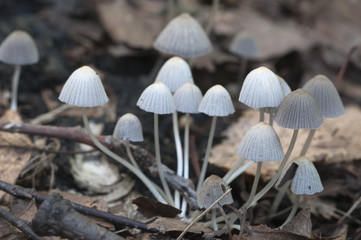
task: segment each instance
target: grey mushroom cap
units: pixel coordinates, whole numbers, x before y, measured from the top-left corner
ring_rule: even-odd
[[[174,102],[173,97],[169,89],[164,83],[160,82],[155,82],[146,88],[142,93],[137,102],[137,106],[146,111],[158,114],[169,114],[175,112],[175,106]]]
[[[171,92],[174,92],[182,85],[187,82],[193,82],[193,79],[190,67],[189,67],[188,63],[181,58],[179,57],[172,57],[163,65],[159,71],[155,80],[155,82],[162,82],[169,88]]]
[[[202,100],[199,106],[198,111],[208,115],[211,116],[227,116],[235,112],[230,95],[224,87],[220,85],[215,85],[207,91]]]
[[[204,182],[200,190],[197,195],[197,202],[199,207],[202,208],[208,208],[227,191],[229,190],[229,186],[227,184],[223,179],[216,175],[210,175]],[[219,203],[222,206],[233,203],[232,193],[228,193]]]
[[[29,34],[24,31],[16,30],[6,37],[2,43],[0,47],[0,61],[8,64],[21,65],[25,65],[34,64],[39,61],[39,55],[38,50],[35,43],[33,39]]]
[[[284,158],[284,153],[278,136],[274,129],[268,123],[260,122],[249,129],[243,137],[241,141],[238,149],[237,154],[243,158],[253,161],[258,162],[269,162],[276,161],[280,160]]]
[[[59,100],[68,104],[80,107],[94,107],[103,105],[109,101],[102,83],[100,78],[93,69],[87,66],[83,66],[73,72],[64,85],[59,96]]]
[[[343,104],[339,95],[335,87],[331,81],[327,77],[323,75],[317,75],[305,84],[303,88],[312,95],[315,99],[319,107],[321,113],[324,118],[334,118],[343,115],[345,112]]]
[[[124,140],[128,140],[134,142],[140,142],[144,140],[142,130],[142,126],[138,117],[133,114],[129,113],[128,113],[118,119],[120,120],[118,120],[113,133],[113,137],[117,139]]]
[[[312,95],[303,89],[299,89],[292,92],[286,96],[279,106],[276,113],[274,117],[274,121],[280,126],[285,128],[296,129],[316,129],[320,127],[323,121],[320,111],[316,102]]]
[[[260,67],[253,70],[247,75],[245,79],[240,93],[239,100],[241,102],[252,108],[259,109],[257,108],[278,107],[281,102],[285,96],[283,90],[279,81],[276,75],[272,71],[265,67]]]
[[[242,32],[237,34],[236,35],[233,39],[230,46],[230,52],[240,57],[249,58],[253,58],[257,56],[259,50],[257,42],[254,36],[253,36],[246,32]]]
[[[197,21],[187,13],[183,13],[169,22],[166,26],[161,32],[157,38],[154,44],[154,48],[161,52],[172,55],[179,56],[183,58],[187,58],[196,57],[208,54],[212,51],[212,47],[211,43],[203,29]]]
[[[290,188],[293,193],[298,195],[302,194],[311,195],[323,191],[323,186],[319,175],[316,169],[311,161],[307,157],[301,156],[296,158],[290,163],[288,165],[284,171],[280,179],[281,182],[284,182],[288,180],[292,179],[291,187]],[[281,180],[285,177],[288,178],[285,180]]]
[[[194,114],[199,113],[198,110],[200,103],[202,99],[202,95],[201,91],[195,84],[191,82],[188,82],[184,84],[174,93],[173,97],[177,111],[185,113],[192,113]]]

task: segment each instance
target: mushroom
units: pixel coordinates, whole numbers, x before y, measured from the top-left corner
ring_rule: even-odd
[[[17,101],[19,80],[21,71],[21,65],[28,65],[37,63],[39,60],[39,55],[38,50],[34,41],[32,37],[27,33],[23,31],[17,30],[6,37],[2,43],[0,47],[0,61],[1,61],[7,64],[11,64],[15,65],[15,69],[12,80],[12,84],[11,101],[10,108],[15,111],[17,110]]]
[[[210,175],[204,182],[200,190],[197,194],[197,202],[200,208],[208,208],[218,199],[225,193],[229,190],[229,187],[223,179],[216,175]],[[231,229],[227,217],[223,209],[223,205],[233,204],[233,199],[231,194],[228,194],[221,200],[217,203],[217,207],[222,214],[227,225],[229,234],[232,240]],[[217,226],[215,216],[216,218],[216,210],[214,207],[212,214],[212,219],[214,230],[217,230]]]
[[[288,149],[283,160],[282,161],[277,172],[268,183],[260,192],[256,194],[252,202],[249,206],[251,206],[261,198],[265,194],[271,189],[278,179],[285,165],[291,154],[296,141],[299,129],[315,129],[319,128],[323,121],[322,117],[317,104],[314,98],[309,93],[302,89],[299,89],[292,92],[285,97],[279,106],[276,113],[274,117],[275,122],[280,126],[286,128],[294,129],[291,141]]]
[[[113,132],[113,137],[117,139],[123,140],[125,143],[127,154],[134,167],[140,169],[133,156],[130,149],[130,145],[129,141],[136,142],[140,142],[144,140],[143,138],[142,127],[140,121],[137,116],[136,117],[134,114],[128,113],[119,118]]]
[[[167,197],[168,201],[172,205],[174,205],[173,199],[168,185],[165,178],[162,166],[161,159],[159,141],[159,133],[158,114],[169,114],[175,112],[175,107],[173,98],[171,93],[168,87],[164,83],[160,82],[155,82],[146,88],[142,93],[137,102],[137,106],[146,111],[154,113],[154,135],[155,151],[156,159],[159,175],[162,185]]]
[[[102,145],[97,139],[90,128],[86,112],[86,107],[92,107],[101,106],[108,102],[108,98],[106,94],[100,78],[93,69],[87,66],[83,66],[72,73],[66,82],[61,91],[59,98],[59,100],[68,104],[81,107],[84,125],[86,130],[96,147],[112,158],[120,163],[136,175],[149,189],[157,200],[164,203],[166,202],[161,194],[155,186],[140,170]]]
[[[217,117],[226,116],[235,112],[231,98],[229,94],[225,88],[220,85],[215,85],[207,91],[199,105],[198,111],[213,117],[212,118],[212,122],[207,144],[207,147],[200,175],[197,186],[197,192],[199,191],[205,178],[208,162],[209,157],[214,135],[216,125]]]
[[[282,184],[291,180],[292,180],[290,191],[296,195],[296,198],[291,211],[288,217],[281,227],[282,228],[293,218],[296,212],[300,202],[300,198],[303,194],[310,195],[323,191],[323,187],[318,173],[312,162],[308,158],[301,156],[296,158],[288,165],[280,179],[278,186],[282,186]]]
[[[344,107],[340,97],[337,90],[333,84],[326,76],[322,75],[316,75],[304,85],[303,89],[310,93],[315,99],[319,107],[321,114],[323,118],[335,118],[344,114]],[[304,145],[300,155],[303,156],[305,155],[309,147],[313,137],[315,133],[315,129],[312,129],[309,134]]]
[[[241,82],[246,71],[247,64],[247,60],[256,57],[259,51],[258,44],[254,36],[253,36],[247,32],[241,32],[237,34],[236,34],[231,43],[230,48],[229,46],[229,51],[234,54],[240,58],[240,65],[238,79]]]
[[[189,140],[190,118],[190,113],[194,114],[199,113],[198,110],[199,105],[202,99],[202,94],[199,88],[195,84],[191,82],[187,82],[178,89],[173,96],[174,102],[175,102],[176,110],[180,112],[185,113],[185,117],[184,140],[184,158],[183,162],[184,168],[183,174],[184,178],[189,179]],[[184,215],[186,210],[186,201],[183,200],[181,210],[182,208],[182,215]]]
[[[189,58],[201,56],[208,54],[212,51],[212,47],[211,43],[203,29],[197,21],[187,13],[183,13],[178,16],[169,22],[166,26],[161,32],[157,38],[154,44],[154,48],[163,53],[179,56],[183,58]]]
[[[278,107],[281,102],[285,96],[282,88],[280,82],[277,77],[272,71],[265,67],[260,67],[253,70],[246,76],[239,97],[239,101],[243,103],[252,108],[260,110],[260,122],[264,122],[264,112],[268,110],[270,114],[270,123],[273,115],[273,109]]]

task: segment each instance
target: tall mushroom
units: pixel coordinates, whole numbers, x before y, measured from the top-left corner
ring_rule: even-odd
[[[38,50],[34,41],[32,37],[27,33],[23,31],[17,30],[8,35],[2,43],[0,47],[0,61],[5,63],[15,65],[15,70],[13,75],[12,82],[11,101],[10,108],[15,111],[17,110],[17,105],[18,89],[19,81],[21,70],[21,65],[28,65],[37,63],[39,60],[39,55]]]

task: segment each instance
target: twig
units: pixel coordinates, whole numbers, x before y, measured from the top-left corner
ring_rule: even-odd
[[[35,233],[34,232],[26,222],[18,218],[9,212],[4,209],[5,208],[0,207],[0,217],[7,221],[20,230],[26,235],[32,239],[35,240],[46,240]]]
[[[84,214],[98,218],[115,224],[119,224],[138,229],[150,232],[158,232],[158,229],[148,229],[146,224],[144,223],[127,218],[115,215],[95,209],[86,207],[75,203],[72,203],[73,208],[79,212]],[[8,193],[18,198],[35,199],[37,203],[42,203],[46,199],[46,195],[41,194],[32,189],[28,189],[17,185],[10,184],[6,182],[0,180],[0,190]]]

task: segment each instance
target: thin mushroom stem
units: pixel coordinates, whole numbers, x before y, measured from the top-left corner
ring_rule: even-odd
[[[183,174],[183,160],[182,147],[180,137],[178,124],[178,120],[177,111],[176,111],[172,113],[173,130],[175,143],[176,148],[177,160],[177,175],[182,176]],[[179,191],[175,191],[174,196],[174,200],[175,206],[176,208],[180,208],[180,195]]]
[[[167,202],[157,190],[154,183],[147,178],[143,173],[128,162],[111,151],[104,146],[99,141],[94,135],[90,128],[89,123],[86,112],[86,108],[82,107],[82,115],[85,128],[91,139],[96,147],[109,156],[124,166],[128,169],[140,179],[148,188],[159,202],[166,203],[168,203]]]
[[[263,196],[271,189],[278,179],[280,177],[281,173],[289,158],[295,145],[298,133],[298,129],[295,129],[288,149],[283,160],[282,161],[279,167],[278,171],[264,188],[257,194],[255,196],[252,202],[248,207],[248,208],[253,205]]]
[[[174,204],[169,187],[165,179],[164,173],[162,167],[160,151],[159,137],[158,118],[158,114],[154,113],[154,139],[155,147],[156,161],[160,179],[162,184],[163,190],[164,190],[167,197],[168,202],[172,205],[174,205]]]
[[[182,238],[193,225],[197,222],[206,214],[215,206],[216,206],[218,202],[222,200],[232,189],[230,188],[218,199],[210,206],[203,212],[197,217],[188,225],[186,229],[185,228],[181,234],[180,234],[176,240],[181,240]]]
[[[190,115],[191,114],[187,113],[185,115],[186,120],[185,120],[184,139],[184,166],[183,177],[187,179],[189,179],[189,139],[190,121]],[[187,207],[187,202],[183,199],[181,207],[181,216],[185,216]]]
[[[311,129],[304,145],[300,154],[300,156],[305,156],[307,151],[309,148],[311,142],[314,136],[316,129]]]
[[[289,222],[291,221],[293,217],[294,217],[299,205],[301,195],[296,195],[295,201],[292,208],[290,213],[288,217],[284,223],[280,226],[281,229]]]
[[[257,188],[260,177],[261,170],[262,166],[262,162],[257,162],[257,168],[255,177],[251,191],[248,201],[247,200],[246,204],[247,209],[254,198]]]
[[[140,169],[133,156],[130,149],[130,144],[128,139],[126,139],[125,142],[126,151],[129,158],[134,167],[137,167],[135,168]]]
[[[11,98],[10,110],[11,109],[17,112],[17,107],[18,89],[19,81],[21,70],[21,65],[15,65],[15,68],[12,80]]]
[[[246,160],[245,158],[241,158],[240,160],[236,162],[236,163],[226,174],[223,178],[223,180],[227,182],[227,181],[238,169],[244,162]],[[228,182],[227,184],[229,184]]]
[[[246,170],[253,164],[255,163],[252,161],[250,161],[244,165],[236,171],[235,172],[234,174],[230,176],[228,180],[227,179],[226,183],[229,184],[240,175]]]
[[[217,116],[213,116],[210,132],[208,140],[206,152],[202,167],[200,177],[198,181],[197,190],[196,192],[199,192],[205,178],[207,167],[211,149],[215,131]]]
[[[232,240],[232,236],[231,229],[227,216],[219,202],[217,204],[223,217],[225,222],[227,226],[229,237],[230,240]]]
[[[212,209],[211,218],[212,226],[213,230],[216,230],[214,231],[218,230],[218,227],[216,219],[216,209],[214,209],[216,208]]]
[[[264,118],[265,108],[261,108],[259,109],[260,115],[259,123],[260,122],[264,122],[265,116]]]
[[[273,113],[273,109],[271,106],[269,109],[269,125],[272,126],[273,126],[273,117],[274,117]]]

